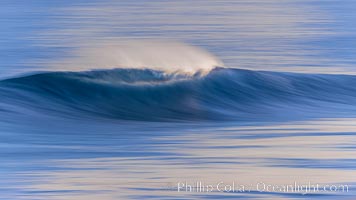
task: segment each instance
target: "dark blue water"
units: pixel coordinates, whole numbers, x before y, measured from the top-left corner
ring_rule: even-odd
[[[64,117],[95,118],[118,120],[147,121],[240,121],[273,121],[297,119],[329,117],[354,117],[356,105],[356,89],[352,86],[356,85],[356,76],[346,75],[305,74],[245,70],[222,68],[216,68],[205,75],[189,75],[169,74],[159,71],[144,69],[120,69],[79,72],[49,72],[2,80],[0,84],[0,91],[3,97],[1,103],[5,104],[2,109],[6,112],[28,115],[27,111],[20,112],[24,109],[45,115],[60,115]]]
[[[273,0],[233,1],[72,1],[11,1],[3,0],[0,9],[0,199],[59,199],[63,200],[96,199],[339,199],[353,199],[355,195],[356,135],[356,122],[355,27],[356,16],[352,10],[356,5],[353,1],[277,1]]]

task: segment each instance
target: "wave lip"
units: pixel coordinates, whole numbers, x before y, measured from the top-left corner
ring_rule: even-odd
[[[214,120],[252,121],[308,117],[319,117],[331,115],[339,115],[343,116],[355,114],[356,104],[356,89],[352,86],[356,84],[356,76],[336,75],[301,74],[273,72],[261,72],[237,69],[215,68],[205,76],[195,75],[170,74],[159,70],[143,69],[121,69],[78,72],[51,72],[4,80],[0,81],[0,93],[3,97],[0,103],[0,111],[15,107],[25,108],[42,114],[51,115],[86,117],[97,117],[123,120],[146,121],[181,121]]]

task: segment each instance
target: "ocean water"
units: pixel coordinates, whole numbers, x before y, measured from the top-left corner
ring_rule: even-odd
[[[123,1],[95,0],[83,1],[1,0],[0,12],[0,199],[58,200],[101,199],[105,200],[128,199],[354,199],[356,195],[356,64],[355,1],[298,0],[178,1]]]

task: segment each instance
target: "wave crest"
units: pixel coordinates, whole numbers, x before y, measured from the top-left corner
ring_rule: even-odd
[[[333,113],[334,118],[338,113],[343,117],[347,114],[355,113],[356,107],[356,90],[353,86],[356,82],[356,76],[299,74],[270,72],[260,72],[245,70],[220,68],[216,68],[205,76],[190,76],[165,73],[161,71],[145,69],[122,69],[79,72],[60,72],[46,73],[11,79],[4,80],[0,82],[1,103],[23,107],[47,114],[87,117],[91,116],[125,120],[152,121],[163,121],[182,120],[186,121],[203,120],[244,120],[289,119],[295,117],[320,117],[328,113]]]

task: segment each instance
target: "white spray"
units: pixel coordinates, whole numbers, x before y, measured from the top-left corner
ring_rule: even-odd
[[[164,71],[168,73],[178,73],[193,74],[197,72],[205,73],[209,72],[212,68],[219,66],[223,66],[222,62],[210,53],[200,48],[182,43],[178,42],[154,40],[138,40],[134,41],[129,41],[113,42],[97,45],[88,45],[75,50],[73,58],[67,59],[61,62],[60,66],[56,65],[56,70],[71,70],[76,71],[80,70],[97,69],[124,68],[146,68]]]

